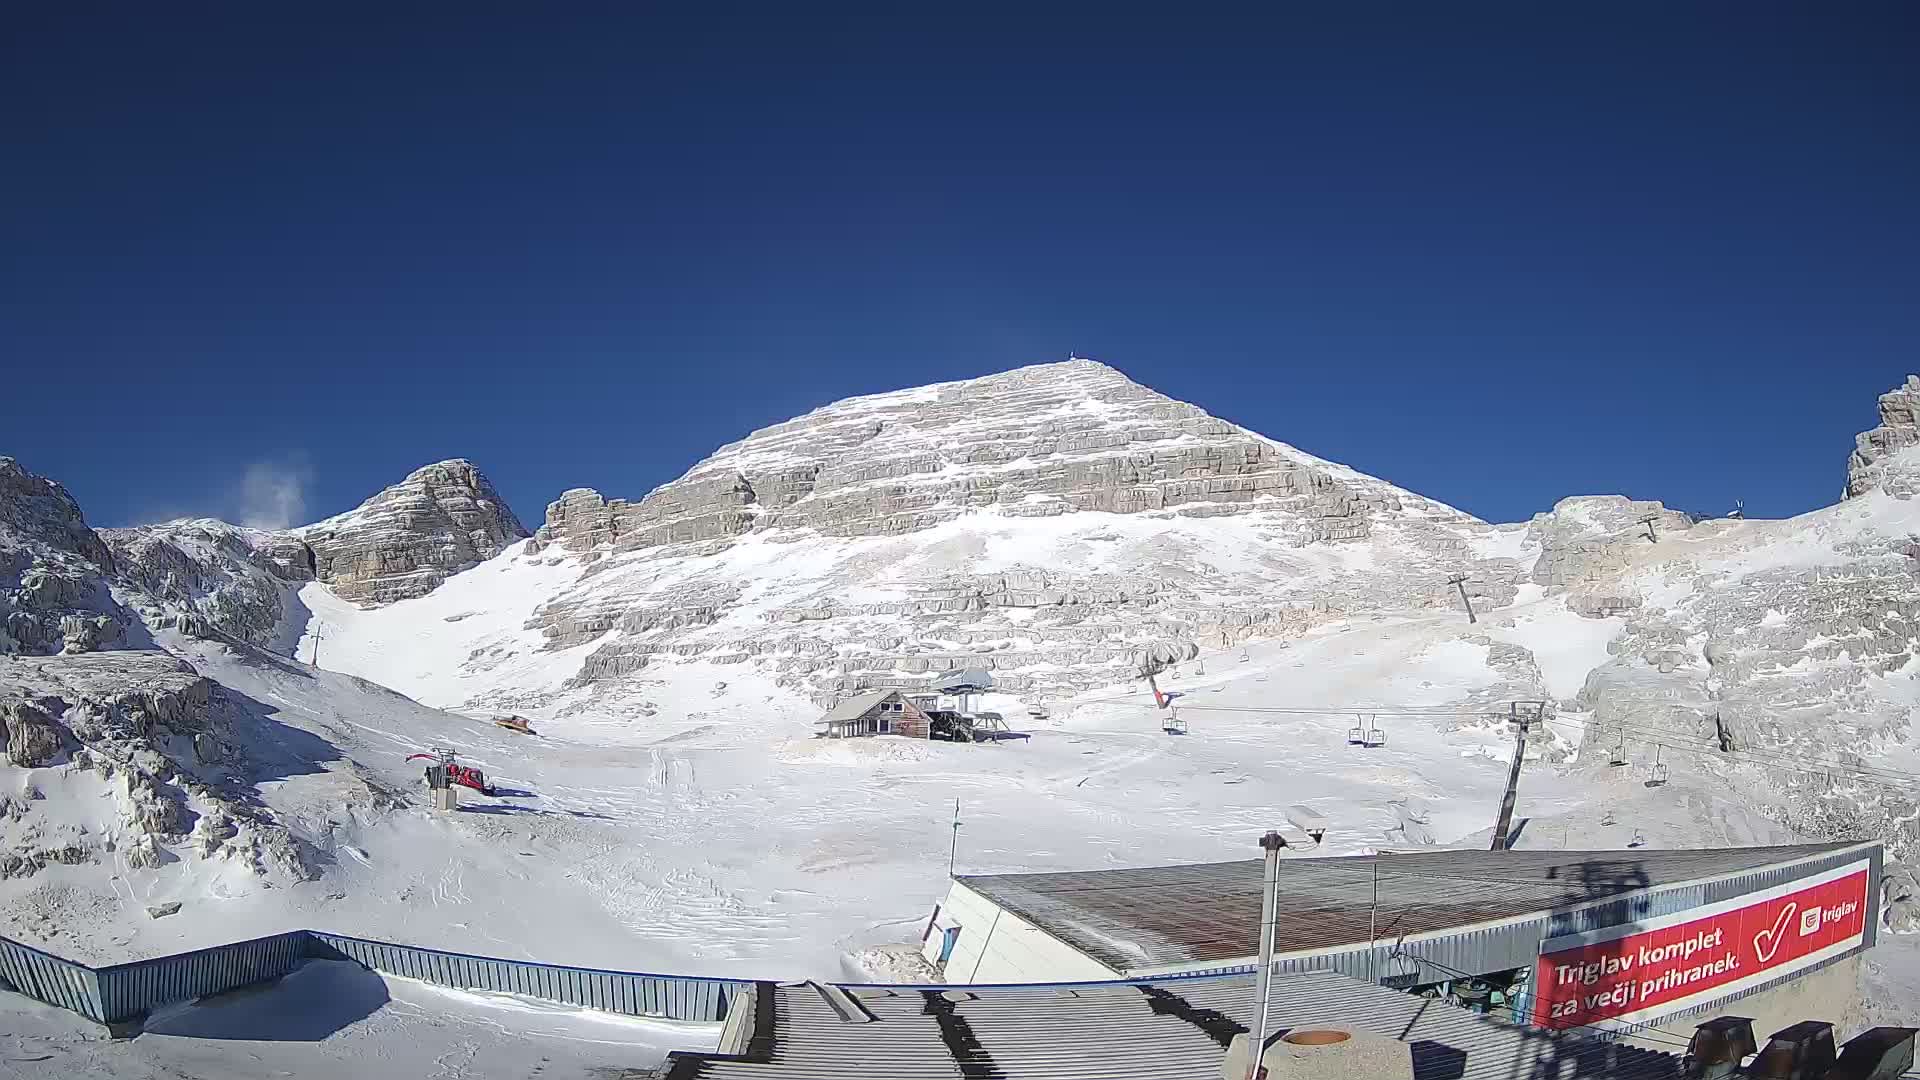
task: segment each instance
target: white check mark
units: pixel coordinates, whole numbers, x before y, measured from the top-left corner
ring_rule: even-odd
[[[1772,928],[1758,932],[1754,938],[1754,945],[1759,962],[1763,964],[1770,962],[1781,944],[1781,932],[1797,909],[1797,902],[1787,905],[1779,914]]]

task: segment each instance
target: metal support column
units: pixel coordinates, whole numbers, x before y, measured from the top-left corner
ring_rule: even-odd
[[[1544,716],[1545,703],[1526,703],[1510,702],[1510,722],[1516,726],[1515,742],[1509,774],[1490,849],[1496,851],[1507,850],[1510,843],[1509,832],[1517,795],[1517,785],[1523,764],[1526,738],[1531,721]],[[1530,714],[1522,710],[1527,706],[1534,707],[1535,712]]]
[[[1251,1048],[1251,1055],[1247,1080],[1259,1080],[1264,1074],[1262,1063],[1269,1026],[1269,993],[1273,962],[1274,940],[1277,917],[1277,900],[1280,851],[1288,845],[1285,839],[1278,831],[1270,831],[1258,841],[1264,852],[1264,873],[1259,967],[1257,977],[1258,1019]]]

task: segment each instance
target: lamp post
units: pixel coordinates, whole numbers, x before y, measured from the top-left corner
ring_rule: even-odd
[[[1257,978],[1258,1017],[1247,1080],[1259,1080],[1264,1074],[1262,1063],[1269,1022],[1269,998],[1276,917],[1280,851],[1290,845],[1278,831],[1270,831],[1258,841],[1264,852],[1264,870],[1260,943],[1260,963]]]

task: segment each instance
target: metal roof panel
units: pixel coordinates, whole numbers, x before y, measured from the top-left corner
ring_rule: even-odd
[[[1846,843],[1734,849],[1569,851],[1444,851],[1334,858],[1294,858],[1282,862],[1276,952],[1284,955],[1477,925],[1830,853]],[[1258,953],[1262,861],[1255,860],[1080,872],[958,876],[956,881],[1117,972],[1149,972],[1171,966],[1242,961]]]

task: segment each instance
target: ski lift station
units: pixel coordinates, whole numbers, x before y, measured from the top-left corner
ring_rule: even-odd
[[[1684,1039],[1704,1014],[1730,1008],[1762,1025],[1857,1009],[1859,955],[1877,940],[1882,850],[1878,842],[1700,850],[1529,851],[1437,850],[1344,857],[1288,857],[1281,861],[1274,933],[1274,975],[1327,971],[1536,1026],[1601,1029],[1632,1037],[1661,1028]],[[1262,915],[1262,861],[1245,861],[1078,872],[956,876],[926,925],[922,951],[948,984],[1002,984],[1175,978],[1256,971]]]
[[[860,692],[836,702],[816,723],[816,737],[843,738],[890,735],[914,738],[959,741],[990,741],[1012,734],[1000,714],[978,709],[978,701],[994,686],[991,676],[983,670],[966,670],[919,688],[877,688]]]

